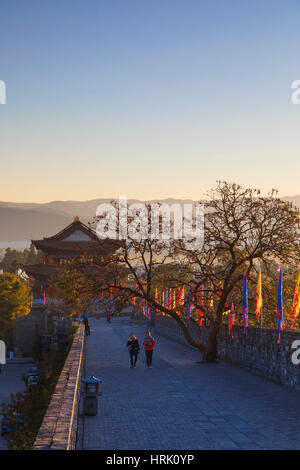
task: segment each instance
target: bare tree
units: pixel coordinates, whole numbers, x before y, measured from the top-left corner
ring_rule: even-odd
[[[260,268],[270,277],[273,273],[272,268],[275,260],[279,263],[299,266],[299,215],[292,205],[277,198],[275,189],[268,197],[262,197],[259,190],[245,189],[238,185],[224,182],[219,182],[216,188],[210,192],[210,200],[207,204],[207,212],[205,218],[205,233],[204,246],[201,251],[185,249],[181,241],[177,244],[175,252],[184,255],[184,263],[191,267],[196,276],[193,281],[196,298],[201,284],[206,283],[212,285],[215,292],[219,291],[219,297],[215,309],[209,314],[210,320],[210,330],[204,356],[207,361],[213,361],[217,353],[217,336],[221,325],[225,305],[230,295],[242,279],[245,271],[251,283],[253,274]]]
[[[261,196],[259,190],[245,189],[238,185],[219,181],[217,185],[208,195],[209,199],[206,204],[204,232],[204,244],[201,249],[191,248],[183,239],[161,240],[161,229],[156,236],[139,239],[128,236],[118,241],[118,250],[111,257],[95,261],[93,270],[88,269],[81,263],[77,268],[84,280],[84,296],[107,295],[112,289],[121,302],[128,302],[133,298],[138,298],[157,311],[171,316],[182,330],[188,342],[200,351],[204,360],[208,362],[215,361],[217,354],[217,336],[222,323],[224,309],[234,290],[240,285],[245,271],[250,281],[259,268],[271,275],[274,262],[299,266],[299,214],[290,204],[279,199],[274,189],[267,197]],[[158,268],[163,266],[174,267],[166,271],[165,286],[169,287],[171,283],[189,287],[195,310],[199,309],[209,329],[208,340],[206,344],[191,335],[187,319],[182,315],[178,315],[178,311],[184,312],[187,300],[176,302],[176,308],[169,308],[159,303],[155,295]],[[200,302],[202,286],[205,286],[206,305]],[[214,308],[209,307],[213,298]],[[149,215],[148,224],[152,223]]]

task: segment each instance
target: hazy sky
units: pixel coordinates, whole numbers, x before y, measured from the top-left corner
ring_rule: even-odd
[[[26,0],[0,0],[0,79],[7,83],[7,105],[0,105],[0,141],[1,175],[0,200],[45,202],[60,199],[85,199],[123,195],[144,199],[174,197],[198,199],[220,178],[267,190],[278,187],[281,196],[300,194],[300,105],[291,104],[291,82],[300,78],[300,0]]]

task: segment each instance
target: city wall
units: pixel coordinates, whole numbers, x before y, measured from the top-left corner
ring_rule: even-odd
[[[291,359],[295,349],[292,349],[292,344],[294,340],[300,340],[300,331],[286,330],[281,332],[281,338],[280,345],[277,344],[277,329],[265,328],[248,327],[244,335],[244,328],[240,326],[235,326],[233,332],[233,338],[229,335],[228,326],[224,324],[221,329],[218,340],[218,358],[244,368],[254,373],[291,387],[300,391],[300,365],[294,365]],[[158,315],[151,319],[155,332],[180,343],[184,344],[188,344],[181,329],[173,319],[165,316]],[[196,339],[201,338],[205,343],[208,336],[208,329],[202,326],[200,332],[197,324],[191,323],[189,328],[192,336]],[[199,352],[199,359],[202,357]]]
[[[76,333],[70,350],[50,402],[34,444],[33,450],[74,450],[76,446],[78,423],[79,406],[81,382],[83,368],[84,336],[84,327],[81,323]]]

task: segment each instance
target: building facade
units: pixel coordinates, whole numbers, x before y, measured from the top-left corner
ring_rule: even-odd
[[[111,240],[99,240],[94,230],[81,222],[78,217],[75,217],[73,222],[55,235],[50,237],[46,237],[40,240],[32,240],[32,244],[37,250],[41,250],[43,254],[42,258],[43,262],[39,264],[27,265],[23,266],[23,270],[29,278],[32,288],[32,306],[30,314],[24,317],[18,318],[15,336],[16,353],[20,355],[30,356],[34,339],[37,331],[42,335],[48,335],[49,331],[53,329],[53,323],[51,315],[49,313],[50,304],[57,302],[55,295],[51,287],[51,281],[57,276],[63,273],[69,263],[75,259],[79,259],[91,266],[96,262],[102,260],[106,257],[111,255],[116,251],[117,247],[116,243]]]

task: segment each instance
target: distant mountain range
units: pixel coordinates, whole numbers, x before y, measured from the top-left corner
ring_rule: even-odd
[[[110,202],[112,198],[83,201],[55,201],[47,203],[26,203],[0,202],[0,245],[3,249],[6,245],[13,245],[13,242],[28,242],[24,246],[31,240],[53,235],[73,221],[74,216],[78,216],[82,221],[86,223],[92,219],[99,204]],[[175,199],[171,199],[160,200],[159,202],[171,204],[176,203],[192,203],[195,201],[189,200]],[[300,207],[300,195],[291,197],[283,197],[284,200],[292,202],[296,206]],[[137,200],[128,200],[129,204],[136,202],[142,202]],[[153,200],[148,202],[158,202]],[[11,242],[6,244],[5,242]]]

